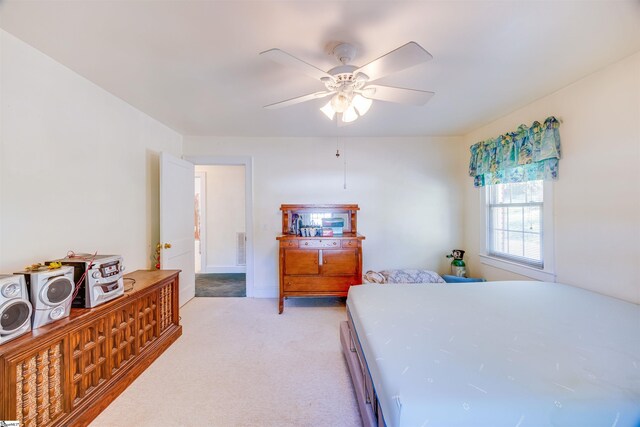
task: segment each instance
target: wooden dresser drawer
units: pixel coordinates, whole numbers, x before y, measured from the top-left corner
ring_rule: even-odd
[[[344,239],[346,240],[342,240],[342,247],[345,248],[354,248],[358,247],[358,240],[356,239]]]
[[[292,277],[284,276],[284,292],[304,292],[321,294],[322,293],[347,292],[350,286],[350,285],[358,283],[354,276],[320,277],[304,277],[296,276]]]
[[[297,248],[298,246],[298,241],[296,240],[281,240],[280,243],[280,247],[285,248]]]
[[[341,247],[339,239],[305,239],[300,241],[298,246],[302,249],[307,248],[337,248]]]

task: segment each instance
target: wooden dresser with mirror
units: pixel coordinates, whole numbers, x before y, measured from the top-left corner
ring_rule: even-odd
[[[355,204],[284,204],[279,208],[282,212],[282,234],[277,237],[279,244],[279,314],[283,312],[285,299],[291,297],[305,297],[346,296],[351,285],[362,284],[362,241],[365,237],[357,233],[357,214],[359,207]],[[323,223],[327,225],[332,222],[343,227],[323,227]],[[326,234],[330,234],[337,229],[342,228],[342,233],[337,232],[332,235],[322,235],[323,228]]]

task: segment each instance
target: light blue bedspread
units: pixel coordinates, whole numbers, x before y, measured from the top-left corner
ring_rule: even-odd
[[[347,302],[388,427],[508,426],[512,427],[573,426],[640,427],[640,306],[566,285],[536,282],[489,282],[451,285],[429,284],[365,285],[351,287]]]

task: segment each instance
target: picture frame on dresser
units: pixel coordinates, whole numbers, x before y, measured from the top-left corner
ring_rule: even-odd
[[[278,311],[281,315],[284,310],[284,300],[293,297],[346,297],[350,286],[362,283],[362,241],[366,238],[357,232],[357,216],[359,209],[358,204],[283,204],[280,208],[282,215],[282,233],[276,237],[279,244],[279,296]],[[343,219],[339,232],[330,236],[322,236],[322,232],[312,236],[307,233],[302,234],[302,229],[323,229],[323,219]]]

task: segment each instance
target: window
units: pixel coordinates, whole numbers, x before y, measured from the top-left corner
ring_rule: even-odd
[[[543,181],[539,180],[529,182],[510,184],[502,184],[487,186],[488,197],[487,210],[488,219],[487,223],[488,255],[505,258],[539,268],[543,268],[542,237]]]
[[[483,263],[541,280],[554,281],[555,277],[553,273],[552,204],[552,184],[541,180],[527,182],[490,185],[482,189],[483,194],[485,245],[481,258]]]

